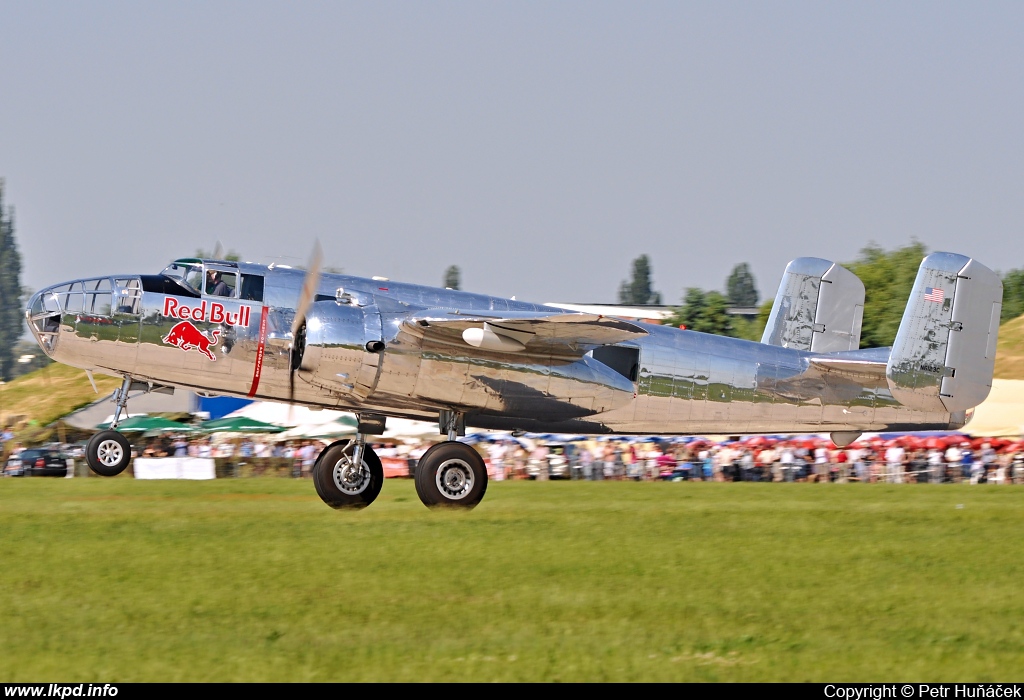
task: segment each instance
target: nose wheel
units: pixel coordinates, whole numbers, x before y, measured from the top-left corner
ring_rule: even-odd
[[[115,476],[126,470],[131,458],[131,448],[126,438],[121,434],[112,430],[106,430],[98,433],[89,440],[86,450],[86,459],[89,466],[96,474],[103,476]]]
[[[487,473],[484,461],[477,451],[468,445],[454,441],[447,441],[433,446],[421,457],[416,468],[415,481],[417,492],[422,502],[429,507],[446,506],[470,509],[478,504],[483,497],[487,486]]]
[[[120,421],[120,417],[126,406],[129,390],[132,384],[131,377],[125,376],[121,387],[114,395],[115,411],[110,430],[101,431],[92,437],[87,444],[86,451],[86,460],[90,468],[97,474],[103,476],[116,476],[125,470],[131,461],[131,448],[126,438],[114,429]]]

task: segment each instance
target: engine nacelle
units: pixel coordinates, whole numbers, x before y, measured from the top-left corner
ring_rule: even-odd
[[[313,304],[307,316],[300,370],[303,377],[315,385],[336,393],[355,396],[364,399],[373,392],[379,373],[380,353],[368,350],[368,344],[375,350],[380,343],[379,316],[360,307],[338,304],[332,300]],[[376,320],[376,331],[372,326]]]

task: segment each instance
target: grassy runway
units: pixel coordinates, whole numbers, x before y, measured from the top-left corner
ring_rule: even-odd
[[[1024,488],[999,486],[493,482],[483,503],[473,513],[430,512],[418,502],[411,482],[390,480],[376,504],[362,512],[334,512],[320,503],[310,482],[270,478],[192,483],[93,479],[0,481],[0,681],[562,680],[1021,681],[1024,668]]]

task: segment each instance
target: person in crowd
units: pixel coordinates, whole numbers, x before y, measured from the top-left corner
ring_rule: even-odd
[[[982,465],[982,482],[986,484],[988,480],[995,468],[996,452],[992,447],[990,442],[983,442],[979,456],[979,460]]]
[[[976,457],[968,442],[964,442],[961,447],[961,482],[968,481],[971,477]]]
[[[778,453],[773,445],[769,445],[758,454],[758,461],[760,465],[761,476],[761,480],[768,481],[781,481],[781,475],[779,471]]]
[[[594,459],[593,454],[587,445],[583,445],[578,452],[578,458],[583,480],[593,480],[594,476]]]
[[[820,482],[827,482],[830,469],[829,451],[825,444],[819,443],[814,450],[814,471],[815,481]]]
[[[791,444],[787,442],[782,444],[779,459],[780,464],[779,467],[783,481],[790,482],[794,481],[796,477],[796,465],[797,455]]]
[[[676,472],[677,464],[676,458],[669,449],[663,452],[659,450],[657,455],[654,460],[655,478],[659,480],[671,480]]]
[[[951,482],[959,483],[962,475],[962,451],[956,443],[952,443],[948,447],[945,453],[945,460],[947,467],[947,473]]]
[[[945,479],[945,461],[942,451],[935,447],[931,447],[927,454],[927,458],[929,473],[929,483],[942,483]]]
[[[508,451],[508,448],[504,440],[498,440],[487,446],[488,457],[495,480],[504,480],[505,476],[505,457]]]
[[[838,449],[834,451],[832,458],[832,466],[830,474],[830,479],[837,483],[847,483],[849,479],[849,466],[847,451],[843,449]]]
[[[905,452],[904,448],[897,442],[888,447],[885,452],[886,472],[886,483],[903,483],[903,479]]]

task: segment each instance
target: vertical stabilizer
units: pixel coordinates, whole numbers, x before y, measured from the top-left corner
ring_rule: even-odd
[[[831,261],[807,257],[794,260],[786,267],[761,343],[822,353],[853,350],[859,347],[865,293],[863,283],[853,273]]]
[[[904,405],[921,410],[955,412],[975,407],[987,398],[991,388],[1002,298],[1002,284],[997,274],[971,258],[951,253],[933,253],[922,260],[886,369],[887,380],[894,398]]]

